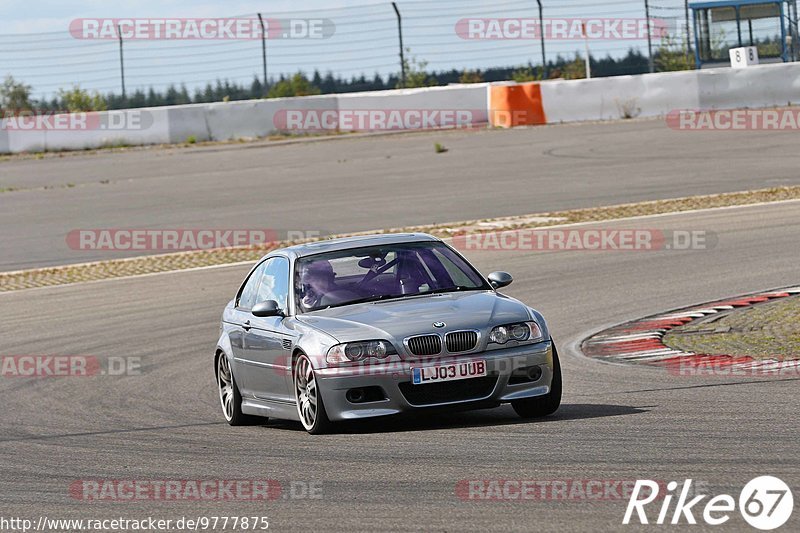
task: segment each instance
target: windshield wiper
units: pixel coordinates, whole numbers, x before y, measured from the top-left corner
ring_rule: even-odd
[[[483,290],[482,287],[455,286],[450,287],[441,288],[429,291],[423,293],[419,293],[420,295],[433,294],[452,292],[466,291],[473,290]]]
[[[384,294],[380,295],[376,295],[353,300],[330,306],[330,308],[363,303],[373,302],[386,300],[396,298],[400,298],[409,295],[397,294]]]
[[[372,301],[379,301],[396,298],[413,297],[419,297],[434,294],[473,290],[480,290],[480,287],[456,286],[441,288],[417,293],[386,295],[379,295],[360,299],[350,303],[362,303]]]
[[[449,292],[467,291],[474,290],[485,290],[481,287],[454,286],[452,287],[442,288],[424,292],[405,294],[384,294],[371,296],[340,303],[322,308],[323,309],[327,309],[350,305],[365,303],[384,301],[392,299],[398,299],[408,297],[418,297]]]

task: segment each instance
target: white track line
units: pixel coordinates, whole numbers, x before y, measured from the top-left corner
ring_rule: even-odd
[[[792,199],[769,202],[760,202],[751,204],[704,208],[692,210],[626,217],[597,221],[590,221],[539,227],[529,229],[541,230],[558,228],[605,224],[631,220],[638,220],[671,216],[680,216],[734,209],[740,209],[796,203],[800,202],[800,199]],[[49,289],[92,283],[109,282],[183,272],[193,272],[221,268],[233,267],[248,264],[254,264],[255,260],[242,262],[205,266],[159,272],[70,283],[0,292],[0,295],[34,290]],[[95,261],[90,263],[81,263],[60,265],[64,267],[78,267],[88,264],[95,264],[99,262]],[[796,287],[785,292],[800,293],[800,287]],[[518,218],[536,215],[532,214],[522,215]],[[0,275],[12,273],[10,272],[0,272]],[[135,259],[148,256],[140,256],[129,259]],[[451,241],[452,237],[442,240]],[[27,271],[13,271],[17,273]],[[613,207],[611,206],[599,206],[603,207]]]

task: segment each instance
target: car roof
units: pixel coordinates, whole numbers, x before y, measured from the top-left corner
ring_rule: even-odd
[[[423,233],[389,233],[385,234],[372,234],[330,239],[295,245],[288,247],[274,250],[267,255],[285,255],[292,258],[296,258],[328,252],[365,247],[407,243],[412,242],[436,242],[441,240],[436,237]]]

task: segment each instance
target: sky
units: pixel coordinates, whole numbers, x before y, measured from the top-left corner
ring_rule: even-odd
[[[177,18],[189,19],[252,16],[260,12],[267,19],[321,20],[326,29],[333,28],[332,36],[322,39],[270,39],[267,44],[268,74],[271,78],[301,70],[311,75],[315,69],[347,77],[363,74],[371,79],[376,73],[383,76],[399,72],[397,21],[390,2],[373,0],[239,1],[216,2],[191,0],[44,1],[0,0],[0,76],[11,75],[31,86],[36,98],[50,98],[60,89],[77,85],[90,90],[121,92],[119,46],[117,39],[79,39],[69,32],[76,19],[144,19]],[[471,69],[542,63],[539,39],[488,40],[460,38],[455,23],[464,18],[537,18],[536,0],[397,0],[403,19],[404,45],[417,62],[427,62],[428,70]],[[220,78],[247,84],[262,71],[261,40],[128,40],[123,45],[127,91],[151,86],[160,89],[184,83],[191,90]],[[545,19],[595,18],[644,19],[644,0],[543,0]],[[646,39],[593,40],[588,44],[593,56],[622,56],[630,47],[646,50]],[[547,39],[547,56],[584,54],[583,40]],[[682,0],[650,0],[657,5],[650,17],[683,17]]]

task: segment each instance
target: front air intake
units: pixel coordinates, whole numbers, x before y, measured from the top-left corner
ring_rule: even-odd
[[[419,356],[427,356],[438,355],[442,350],[441,339],[438,335],[432,334],[434,335],[423,335],[414,337],[410,337],[407,341],[408,350],[414,355]]]
[[[451,332],[446,335],[446,341],[447,351],[452,354],[456,354],[471,351],[476,347],[478,339],[478,334],[474,331],[459,331],[455,332]]]

